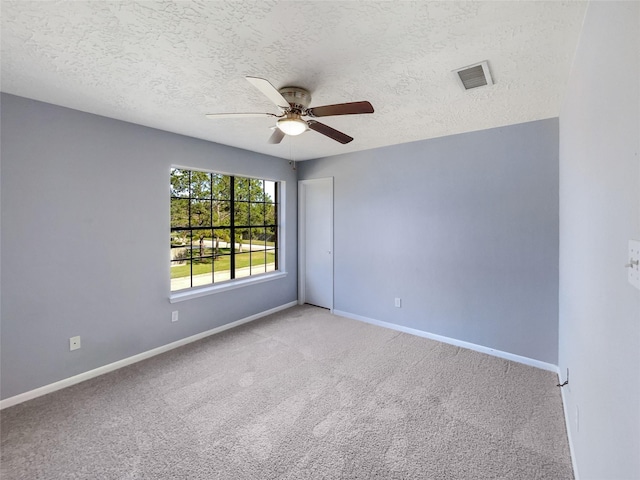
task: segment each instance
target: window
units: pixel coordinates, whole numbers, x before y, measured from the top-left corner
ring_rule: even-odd
[[[278,270],[278,182],[200,171],[171,168],[171,292],[220,283],[271,272]]]

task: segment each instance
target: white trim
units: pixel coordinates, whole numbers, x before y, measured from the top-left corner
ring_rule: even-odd
[[[116,370],[196,341],[255,320],[273,313],[293,307],[298,304],[297,300],[288,303],[212,329],[200,333],[147,351],[97,368],[35,389],[0,401],[0,410],[56,391]]]
[[[569,412],[568,409],[568,405],[564,388],[561,388],[561,394],[563,409],[564,413],[565,425],[568,441],[574,476],[574,480],[579,480],[578,468],[575,454],[575,450],[572,437]],[[559,383],[562,383],[561,378],[560,370],[558,367],[558,375]]]
[[[286,277],[288,272],[276,271],[275,272],[258,275],[230,281],[201,288],[192,288],[175,292],[169,297],[169,303],[176,303],[191,299],[240,288],[251,285],[261,283]]]
[[[558,369],[557,365],[552,364],[487,347],[431,333],[416,329],[373,319],[366,317],[334,309],[333,314],[356,320],[418,336],[449,344],[460,347],[476,351],[530,366],[557,373]]]

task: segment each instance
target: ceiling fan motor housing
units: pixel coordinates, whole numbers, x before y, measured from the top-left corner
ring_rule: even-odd
[[[283,87],[278,91],[291,106],[292,110],[296,111],[297,110],[301,113],[308,108],[311,102],[311,95],[308,90],[298,87]]]

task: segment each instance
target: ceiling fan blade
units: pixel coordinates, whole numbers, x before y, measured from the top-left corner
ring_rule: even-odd
[[[215,113],[211,114],[206,114],[205,116],[210,119],[225,118],[232,118],[255,117],[277,117],[279,116],[271,113]]]
[[[278,144],[282,141],[285,136],[285,133],[280,130],[279,128],[275,128],[275,129],[268,141],[269,144]]]
[[[353,102],[338,104],[309,108],[307,111],[308,116],[317,117],[340,115],[360,114],[373,113],[375,108],[367,101],[362,101],[360,102]]]
[[[353,139],[353,138],[345,134],[326,125],[321,123],[314,120],[309,120],[307,122],[310,129],[329,137],[337,141],[342,144],[350,143]]]
[[[280,93],[270,82],[265,79],[260,78],[256,77],[247,76],[246,79],[254,86],[259,90],[267,97],[276,105],[283,109],[288,109],[290,106],[288,102]]]

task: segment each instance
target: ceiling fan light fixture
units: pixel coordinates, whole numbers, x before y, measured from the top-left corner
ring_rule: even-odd
[[[277,121],[277,127],[285,134],[294,136],[299,135],[303,133],[307,130],[307,123],[298,116],[300,115],[289,115],[286,117],[282,118]]]

